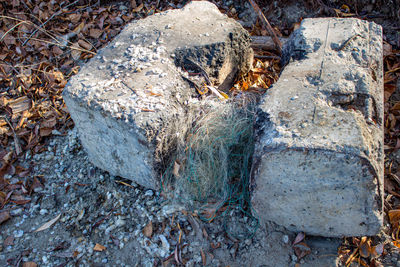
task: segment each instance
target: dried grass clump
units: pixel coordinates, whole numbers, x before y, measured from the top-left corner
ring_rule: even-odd
[[[191,200],[200,205],[215,203],[224,203],[231,201],[243,200],[248,198],[248,180],[251,157],[253,152],[253,120],[254,114],[251,108],[240,106],[232,102],[224,103],[219,102],[214,104],[209,103],[198,112],[191,129],[187,133],[184,142],[178,146],[174,157],[164,176],[166,184],[173,184],[175,194],[186,200]]]

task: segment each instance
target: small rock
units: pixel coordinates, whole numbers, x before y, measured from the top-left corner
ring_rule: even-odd
[[[52,130],[52,135],[62,135],[62,133],[60,131],[56,130]]]
[[[116,227],[120,227],[125,225],[126,224],[125,220],[119,218],[115,223]]]
[[[54,154],[53,153],[49,153],[45,156],[45,160],[50,161],[54,158]]]
[[[145,192],[145,196],[147,196],[152,197],[154,194],[153,190],[148,190]]]
[[[22,214],[23,209],[21,208],[17,208],[19,209],[12,210],[10,211],[10,215],[14,216],[18,216]]]
[[[120,11],[123,11],[129,9],[124,5],[120,5],[119,8]]]
[[[162,243],[163,248],[168,251],[169,251],[170,247],[170,245],[165,236],[161,234],[160,236],[159,234],[159,237]]]
[[[282,238],[283,242],[286,244],[288,244],[289,240],[289,239],[288,235],[284,235]]]
[[[39,211],[40,215],[44,215],[48,214],[48,210],[46,209],[42,209]]]
[[[13,231],[13,233],[14,237],[19,238],[23,236],[24,232],[23,230],[17,230]]]

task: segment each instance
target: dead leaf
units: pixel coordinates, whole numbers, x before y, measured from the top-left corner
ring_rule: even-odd
[[[31,106],[31,100],[26,96],[22,96],[24,97],[20,97],[14,100],[12,100],[8,102],[8,106],[12,109],[13,114],[16,114],[24,111],[29,109]]]
[[[343,4],[340,9],[341,9],[341,11],[346,13],[350,13],[350,7],[348,5],[344,4]]]
[[[385,57],[392,54],[392,46],[388,43],[384,41],[383,42],[383,53],[384,57]]]
[[[86,23],[82,22],[72,31],[75,32],[77,34],[79,34],[82,29],[84,28],[85,24]]]
[[[375,258],[376,258],[382,255],[384,250],[384,244],[382,243],[372,247],[371,252],[371,256]]]
[[[303,232],[299,232],[301,233],[298,233],[295,239],[296,240],[294,240],[292,245],[298,244],[300,242],[305,238],[305,234]]]
[[[143,228],[142,232],[146,237],[151,238],[153,232],[153,228],[152,221],[149,221],[147,225]]]
[[[92,45],[87,42],[83,40],[79,40],[78,43],[81,47],[87,50],[91,50],[92,49]]]
[[[306,243],[302,242],[301,243],[295,244],[293,247],[293,248],[298,259],[301,259],[311,253],[311,249]]]
[[[172,172],[175,177],[179,177],[179,173],[180,165],[178,162],[179,161],[175,161],[174,163],[173,172]]]
[[[142,2],[138,7],[132,9],[132,12],[139,12],[143,9],[144,5]]]
[[[396,210],[391,210],[388,212],[389,218],[390,223],[393,225],[398,224],[400,220],[400,209],[394,209]]]
[[[245,81],[243,81],[242,88],[242,90],[246,91],[247,89],[248,91],[249,86],[247,82]]]
[[[71,14],[68,16],[72,23],[77,24],[81,18],[82,15],[79,13],[73,13],[75,14]]]
[[[53,129],[51,128],[40,128],[40,132],[39,133],[41,137],[50,136],[52,132]]]
[[[62,241],[62,242],[58,244],[52,249],[50,251],[54,252],[55,251],[63,250],[68,248],[72,245],[70,243],[66,241]]]
[[[175,248],[174,252],[174,256],[175,262],[179,265],[183,264],[182,263],[181,254],[180,246],[179,243],[178,243]]]
[[[58,221],[61,216],[61,214],[58,215],[53,219],[47,222],[40,227],[36,230],[33,232],[37,232],[45,230],[49,228]]]
[[[400,242],[396,240],[394,240],[393,242],[392,240],[393,245],[399,248],[400,248]]]
[[[203,266],[206,266],[207,262],[206,256],[202,248],[200,250],[202,260]]]
[[[216,249],[220,247],[221,245],[220,241],[219,243],[218,241],[217,244],[214,244],[212,241],[210,244],[213,249]]]
[[[89,34],[89,36],[95,39],[97,39],[102,35],[103,31],[99,29],[95,29],[94,28],[90,29]]]
[[[34,262],[24,262],[22,266],[25,267],[37,267],[37,264]]]
[[[11,217],[8,211],[4,211],[0,212],[0,224],[1,224],[6,221],[10,219]]]
[[[11,202],[16,204],[19,205],[24,205],[30,202],[32,200],[28,199],[21,199],[19,200],[11,200]]]
[[[96,243],[95,248],[94,246],[93,250],[96,251],[100,252],[106,250],[106,247],[100,244]]]
[[[359,251],[361,256],[365,258],[369,258],[370,254],[371,246],[370,248],[370,243],[371,241],[366,237],[362,237],[361,240],[359,247]]]

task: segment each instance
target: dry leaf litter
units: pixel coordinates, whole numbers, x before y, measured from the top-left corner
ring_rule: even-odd
[[[182,7],[185,1],[127,1],[123,2],[99,1],[4,1],[0,2],[0,105],[1,109],[0,128],[2,147],[0,154],[2,162],[0,184],[0,261],[2,265],[45,266],[93,265],[98,266],[125,265],[137,266],[206,265],[232,265],[239,263],[270,264],[277,266],[305,264],[324,250],[315,239],[313,247],[307,237],[287,232],[277,226],[262,226],[250,239],[236,239],[231,233],[241,233],[255,222],[241,210],[230,209],[229,218],[206,214],[206,220],[201,220],[198,213],[170,203],[157,192],[146,190],[129,181],[110,176],[90,164],[79,142],[71,120],[61,98],[61,92],[69,77],[79,71],[79,66],[117,35],[124,25],[133,19],[138,19],[162,10]],[[399,161],[399,88],[400,62],[399,40],[395,33],[396,27],[387,22],[392,10],[386,12],[383,5],[381,21],[387,35],[385,49],[386,151],[388,155],[386,165],[387,191],[385,207],[389,217],[386,227],[380,236],[370,238],[358,237],[344,239],[337,253],[343,265],[350,266],[400,266],[399,244],[400,198]],[[279,36],[289,34],[303,16],[314,15],[358,16],[364,18],[378,10],[356,10],[357,6],[323,3],[326,1],[309,1],[303,6],[293,3],[279,4],[276,0],[270,5],[257,0]],[[262,94],[279,76],[279,59],[273,51],[256,51],[257,59],[251,73],[246,77],[240,77],[230,97],[240,97],[244,90]],[[268,35],[249,4],[244,1],[216,1],[223,12],[237,19],[255,35]],[[329,240],[334,248],[339,240]]]

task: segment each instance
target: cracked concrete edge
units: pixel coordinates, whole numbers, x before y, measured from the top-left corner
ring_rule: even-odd
[[[252,177],[253,204],[265,220],[270,219],[293,230],[306,231],[316,234],[331,236],[375,234],[382,223],[383,171],[383,79],[382,56],[382,28],[376,24],[354,19],[304,19],[300,28],[294,33],[286,44],[284,58],[289,63],[283,71],[279,80],[266,94],[260,106],[256,128],[257,138]],[[300,204],[306,200],[299,195],[284,203],[275,203],[272,196],[284,198],[285,194],[277,191],[286,189],[295,190],[300,188],[293,188],[291,184],[296,175],[308,175],[304,172],[288,171],[293,177],[281,177],[283,181],[260,175],[280,176],[268,167],[268,163],[280,165],[269,157],[280,157],[286,153],[294,158],[286,158],[288,164],[287,168],[296,168],[296,163],[290,160],[308,160],[285,151],[297,151],[317,153],[335,153],[357,158],[359,163],[353,166],[360,168],[360,174],[365,166],[369,171],[367,181],[358,185],[360,191],[371,193],[365,195],[365,204],[360,199],[355,205],[366,206],[358,212],[351,213],[352,208],[331,196],[333,203],[342,205],[348,209],[348,215],[364,217],[364,223],[368,227],[350,227],[355,221],[347,220],[348,227],[344,226],[336,230],[333,221],[341,216],[332,215],[330,219],[331,227],[318,226],[298,210],[303,208],[309,212],[315,212],[313,219],[318,220],[318,208],[304,207]],[[282,209],[289,208],[287,215],[274,215],[278,210],[266,206],[265,202],[273,201],[271,205],[281,205]],[[325,187],[330,185],[310,178],[308,183],[319,183]],[[298,213],[297,222],[290,219],[291,213]],[[338,161],[338,168],[345,168],[345,163]],[[344,178],[340,183],[344,184],[353,182]],[[375,104],[373,111],[369,108],[370,102]],[[329,199],[328,192],[320,197]],[[342,96],[337,101],[335,94]],[[327,200],[327,211],[331,204]],[[334,167],[330,165],[331,171],[335,172]],[[361,94],[369,97],[357,97]],[[326,160],[335,160],[328,156]],[[306,186],[300,189],[308,191]],[[319,162],[317,157],[313,163]],[[283,182],[286,187],[281,188]]]

